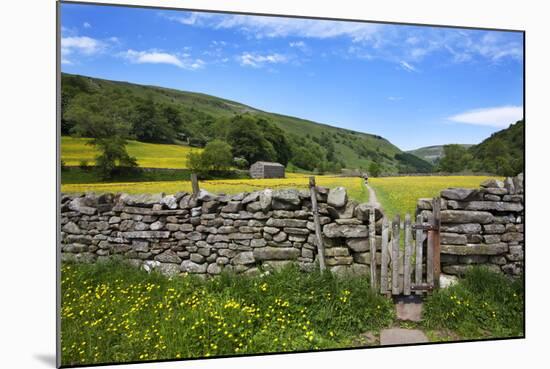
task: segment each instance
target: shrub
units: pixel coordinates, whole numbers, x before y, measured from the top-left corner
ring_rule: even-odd
[[[81,161],[80,161],[79,165],[80,169],[84,170],[88,170],[89,168],[89,164],[87,160],[83,160]]]

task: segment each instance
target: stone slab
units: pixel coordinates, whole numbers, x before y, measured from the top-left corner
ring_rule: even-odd
[[[420,330],[413,329],[393,328],[382,330],[380,334],[380,345],[401,345],[406,344],[425,343],[429,341],[426,335]]]
[[[398,320],[407,321],[420,322],[422,313],[423,303],[404,303],[402,302],[395,304],[396,311],[396,315]]]

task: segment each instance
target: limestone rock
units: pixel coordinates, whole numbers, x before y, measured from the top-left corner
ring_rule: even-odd
[[[441,223],[478,223],[485,224],[493,222],[493,216],[490,212],[480,211],[473,211],[451,210],[442,210],[441,213]]]
[[[339,225],[335,223],[331,223],[323,226],[323,233],[326,237],[331,238],[364,238],[368,236],[368,230],[366,225]]]
[[[277,190],[272,192],[272,208],[276,210],[290,210],[297,209],[300,203],[300,199],[298,190],[292,189],[283,189],[281,190]]]
[[[82,233],[79,227],[73,222],[67,222],[62,228],[63,232],[69,233],[72,234],[80,234]]]
[[[473,223],[466,223],[462,224],[447,224],[441,225],[441,229],[440,227],[441,232],[458,233],[470,234],[481,233],[482,228],[481,224]]]
[[[175,195],[167,195],[162,198],[160,203],[170,209],[177,209],[178,207],[178,202]]]
[[[490,188],[504,188],[504,184],[502,181],[495,179],[487,179],[480,184],[481,187]]]
[[[466,200],[475,193],[475,190],[462,188],[451,188],[441,191],[441,197],[451,200]]]
[[[157,270],[162,274],[168,277],[174,277],[180,274],[180,268],[179,264],[167,263],[162,263],[155,269]]]
[[[297,259],[300,255],[300,250],[296,248],[290,247],[274,247],[269,246],[265,247],[259,248],[254,249],[253,253],[255,260],[293,260]]]
[[[162,253],[155,256],[154,260],[160,261],[162,263],[174,263],[178,264],[182,261],[180,257],[173,251],[169,249]]]
[[[348,198],[346,189],[343,187],[337,187],[329,190],[328,195],[327,201],[328,205],[336,208],[340,208],[345,206]]]
[[[495,244],[478,244],[456,245],[441,245],[441,253],[456,255],[496,255],[506,253],[508,250],[508,245],[505,243],[497,243]]]
[[[255,257],[253,252],[247,251],[245,252],[241,252],[239,253],[233,258],[232,263],[234,265],[244,265],[251,264],[255,263]]]
[[[181,263],[180,268],[182,272],[191,273],[202,274],[206,273],[207,268],[207,264],[198,264],[190,260],[185,260]]]

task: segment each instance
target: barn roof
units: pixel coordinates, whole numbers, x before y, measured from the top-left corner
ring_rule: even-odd
[[[280,163],[274,162],[258,161],[251,165],[258,165],[258,164],[266,166],[278,166],[283,167],[285,166]]]

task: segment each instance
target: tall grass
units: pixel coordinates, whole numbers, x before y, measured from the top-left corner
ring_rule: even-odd
[[[424,305],[424,326],[431,328],[445,328],[455,331],[463,339],[474,339],[494,337],[518,337],[523,335],[523,324],[524,320],[523,311],[524,307],[523,303],[524,299],[522,280],[512,280],[501,274],[493,272],[483,267],[477,267],[469,270],[461,281],[452,287],[434,292],[427,300]]]
[[[191,276],[169,279],[156,273],[148,274],[119,262],[93,265],[65,264],[62,268],[62,361],[65,365],[216,356],[221,355],[261,353],[345,347],[361,332],[379,330],[393,321],[393,307],[391,301],[370,290],[368,280],[361,277],[337,278],[329,273],[304,273],[293,267],[259,277],[243,277],[229,274],[205,281]]]

